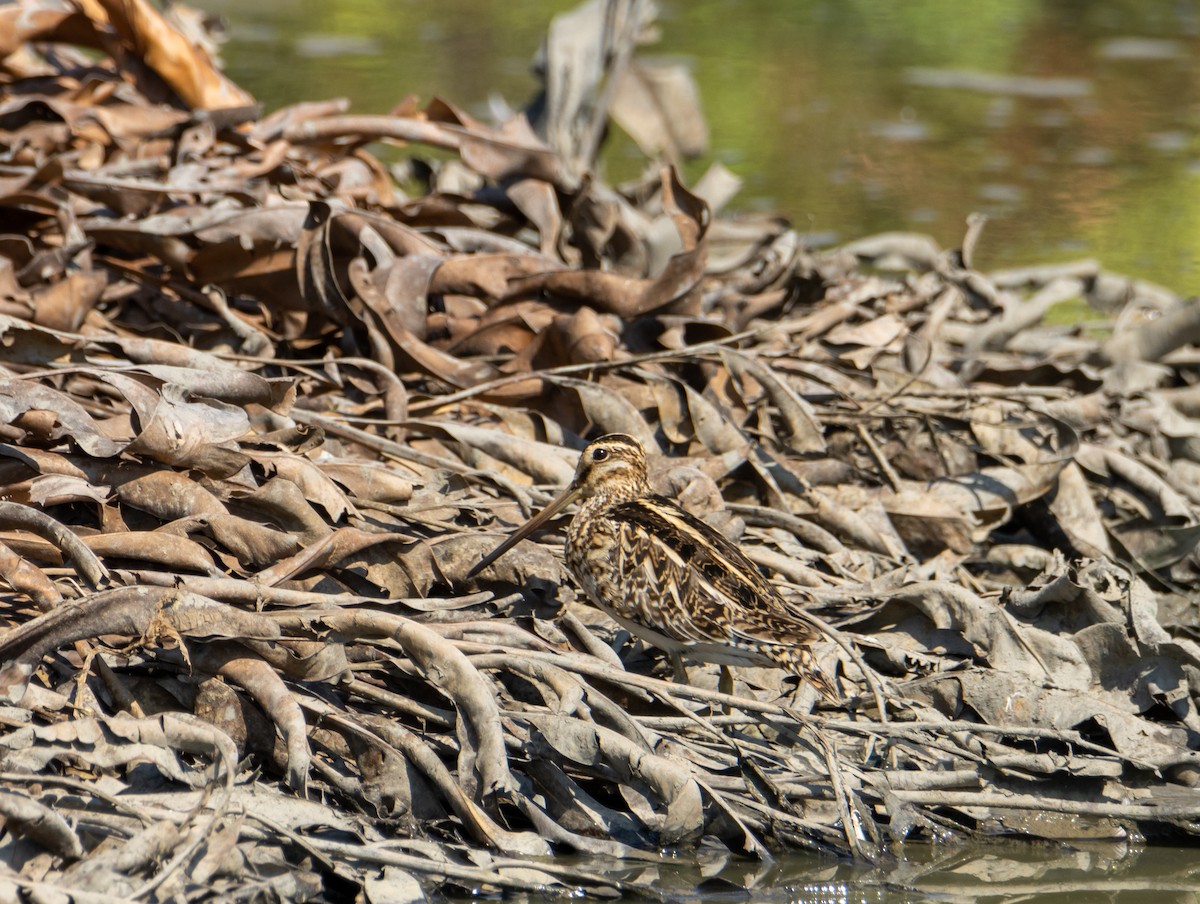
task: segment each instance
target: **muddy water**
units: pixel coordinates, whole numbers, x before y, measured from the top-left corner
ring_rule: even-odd
[[[979,250],[979,263],[988,268],[1095,255],[1112,269],[1160,282],[1186,295],[1200,290],[1200,8],[1194,0],[1041,0],[917,0],[901,3],[850,0],[663,0],[662,42],[652,51],[691,62],[714,141],[709,157],[688,166],[693,179],[715,158],[744,178],[741,207],[784,211],[798,228],[821,242],[855,238],[887,228],[929,232],[944,245],[959,241],[967,213],[981,209],[993,217]],[[391,0],[260,0],[199,0],[231,21],[233,38],[225,53],[232,74],[271,107],[299,99],[346,95],[360,112],[384,112],[410,93],[424,100],[438,93],[486,117],[493,94],[519,106],[535,88],[527,66],[550,16],[573,0],[395,2]],[[642,163],[618,140],[606,159],[611,178],[631,177]]]
[[[584,870],[651,886],[673,904],[732,902],[763,904],[912,904],[919,901],[964,904],[1194,904],[1200,899],[1200,859],[1195,848],[1134,847],[1124,843],[1086,843],[1071,847],[1003,841],[985,844],[904,845],[880,865],[865,867],[835,862],[804,854],[791,855],[769,865],[730,858],[713,857],[666,859],[659,865],[615,869],[611,862],[563,859]],[[546,902],[563,898],[517,896],[519,901]]]

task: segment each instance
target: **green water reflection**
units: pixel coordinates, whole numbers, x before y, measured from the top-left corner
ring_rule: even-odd
[[[1200,55],[1200,7],[1185,0],[977,0],[969,4],[947,0],[693,0],[662,3],[662,42],[650,52],[683,57],[693,65],[713,137],[712,155],[746,179],[740,206],[784,211],[801,231],[847,239],[886,229],[919,229],[950,245],[960,239],[965,214],[980,208],[994,217],[980,249],[980,265],[993,267],[1093,255],[1113,269],[1161,282],[1183,293],[1200,292],[1200,145]],[[346,95],[360,112],[384,112],[410,93],[424,100],[437,93],[480,113],[494,93],[520,106],[535,88],[527,66],[552,14],[573,5],[572,0],[395,2],[384,0],[268,0],[252,4],[207,0],[201,5],[229,19],[233,38],[224,52],[232,75],[271,107],[302,99]],[[929,69],[1075,80],[1075,91],[1043,97],[928,86],[918,70]],[[618,145],[606,161],[613,179],[634,175],[640,164]],[[707,161],[688,167],[694,179]]]

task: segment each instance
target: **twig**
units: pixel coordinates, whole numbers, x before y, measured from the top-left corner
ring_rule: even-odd
[[[763,330],[754,329],[740,332],[733,335],[677,349],[633,355],[617,360],[567,365],[520,373],[498,378],[452,393],[423,401],[415,401],[409,404],[410,413],[416,415],[423,411],[445,407],[503,387],[530,379],[595,372],[639,366],[643,363],[693,359],[714,350],[757,336]]]

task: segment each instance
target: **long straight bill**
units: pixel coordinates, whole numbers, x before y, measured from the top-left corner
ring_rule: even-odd
[[[470,570],[467,576],[469,580],[498,559],[519,542],[537,530],[571,503],[579,496],[579,490],[575,487],[570,487],[545,508],[520,527]]]

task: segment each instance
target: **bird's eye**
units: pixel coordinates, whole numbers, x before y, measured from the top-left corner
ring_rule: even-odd
[[[606,460],[609,455],[608,449],[602,448],[597,448],[592,453],[592,460],[598,462]]]

